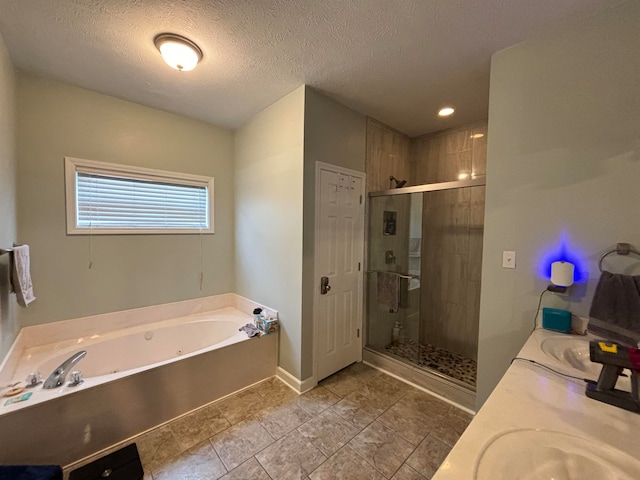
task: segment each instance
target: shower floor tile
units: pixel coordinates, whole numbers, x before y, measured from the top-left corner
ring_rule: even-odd
[[[442,348],[430,344],[420,343],[411,339],[407,339],[403,344],[393,345],[389,345],[385,347],[385,351],[389,354],[410,361],[415,364],[417,359],[417,365],[421,367],[426,367],[437,371],[445,375],[460,381],[475,388],[476,384],[477,364],[474,360],[454,353]]]

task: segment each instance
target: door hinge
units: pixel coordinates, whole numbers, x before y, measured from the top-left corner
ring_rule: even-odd
[[[358,327],[357,332],[357,338],[360,338],[360,330]]]
[[[359,197],[359,203],[362,204],[362,203],[363,198],[361,194]]]
[[[361,271],[361,264],[362,263],[358,262],[358,271]]]

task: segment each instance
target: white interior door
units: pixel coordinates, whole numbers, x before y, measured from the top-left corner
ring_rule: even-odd
[[[316,181],[316,201],[318,205],[316,227],[316,320],[316,377],[318,381],[361,359],[362,351],[361,329],[362,325],[363,265],[364,237],[364,174],[325,164],[318,163]],[[322,288],[323,279],[328,288]]]

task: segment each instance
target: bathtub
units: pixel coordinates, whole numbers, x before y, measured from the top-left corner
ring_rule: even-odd
[[[53,343],[17,346],[4,363],[0,377],[4,384],[25,379],[30,372],[40,371],[44,381],[49,374],[74,353],[84,350],[88,353],[71,369],[82,371],[84,382],[77,387],[63,386],[49,391],[35,386],[30,400],[7,406],[0,404],[0,464],[71,464],[208,403],[274,375],[277,361],[277,335],[272,334],[250,339],[238,328],[252,321],[250,303],[242,302],[242,310],[232,306],[155,321],[113,331],[107,331],[99,318],[74,323],[77,328],[85,330],[86,335],[74,338],[58,339]],[[74,324],[66,322],[63,330],[71,331]],[[41,332],[33,336],[43,338],[48,334]],[[119,318],[111,314],[110,320]]]

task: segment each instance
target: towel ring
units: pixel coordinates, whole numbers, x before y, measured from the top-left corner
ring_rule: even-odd
[[[612,249],[604,253],[600,258],[598,265],[599,269],[601,273],[603,272],[602,265],[604,258],[611,254],[615,253],[619,255],[628,255],[631,253],[640,256],[640,252],[632,247],[629,243],[618,243],[615,249]]]

